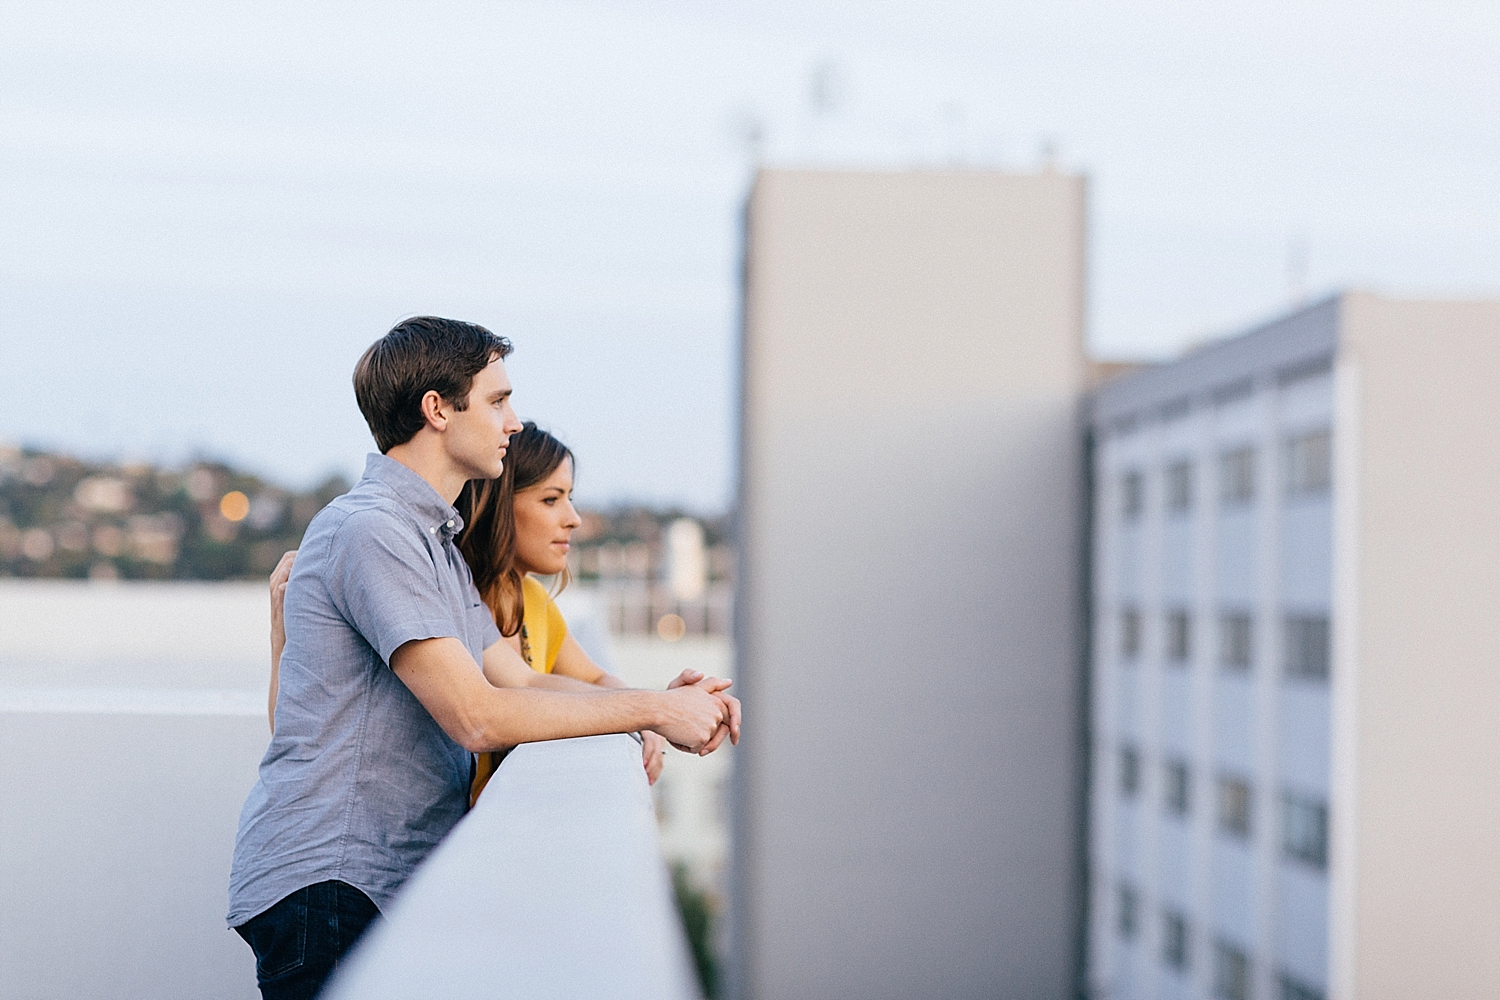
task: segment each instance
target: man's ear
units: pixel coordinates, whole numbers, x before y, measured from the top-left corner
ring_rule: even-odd
[[[446,430],[450,408],[440,395],[434,390],[429,390],[423,396],[420,403],[420,408],[427,426],[431,429],[440,432]]]

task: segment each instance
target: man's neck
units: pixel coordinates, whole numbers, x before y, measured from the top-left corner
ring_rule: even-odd
[[[450,505],[456,501],[469,477],[464,471],[458,468],[436,442],[427,440],[427,436],[419,432],[413,439],[403,444],[392,447],[386,454],[390,458],[412,470],[431,486]]]

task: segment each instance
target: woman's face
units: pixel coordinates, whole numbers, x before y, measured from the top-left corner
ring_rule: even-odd
[[[571,459],[565,458],[547,479],[515,494],[514,505],[518,564],[521,571],[543,575],[554,575],[566,567],[572,531],[582,523],[571,502],[573,483]]]

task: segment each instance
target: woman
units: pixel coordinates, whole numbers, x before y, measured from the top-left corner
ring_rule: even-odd
[[[556,577],[560,589],[568,582],[567,560],[572,532],[581,522],[572,504],[574,457],[565,444],[528,421],[521,432],[511,437],[501,479],[470,481],[456,504],[466,525],[457,540],[480,593],[492,612],[504,638],[535,671],[554,673],[601,687],[626,687],[623,681],[599,668],[567,630],[566,622],[551,595],[536,576]],[[280,655],[285,644],[282,604],[296,552],[286,552],[271,575],[272,665],[268,711],[273,732]],[[662,770],[666,740],[652,731],[641,733],[643,761],[649,781],[654,784]],[[476,798],[503,757],[505,753],[479,754],[471,798]],[[696,683],[704,676],[698,671],[685,671],[671,685]]]
[[[559,608],[537,577],[555,577],[560,591],[568,582],[567,559],[572,531],[582,523],[571,501],[575,460],[570,450],[559,440],[528,420],[508,444],[505,471],[500,480],[469,482],[456,504],[467,526],[458,541],[481,595],[494,614],[502,635],[534,670],[566,676],[602,687],[626,687],[623,681],[599,668],[570,633]],[[643,762],[651,784],[658,778],[664,759],[665,739],[649,731],[642,733]],[[479,754],[473,793],[476,797],[505,754]],[[681,680],[694,684],[702,675],[688,675]]]

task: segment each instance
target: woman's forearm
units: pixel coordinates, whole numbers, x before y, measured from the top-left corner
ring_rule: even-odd
[[[271,622],[270,636],[272,657],[268,696],[268,720],[274,737],[275,711],[279,685],[279,662],[286,644],[286,637],[284,616],[285,594],[296,556],[296,549],[283,554],[269,579]]]
[[[284,638],[279,643],[273,635],[272,644],[271,669],[269,682],[268,705],[268,717],[271,731],[274,736],[275,712],[279,683],[279,663],[284,647]]]

